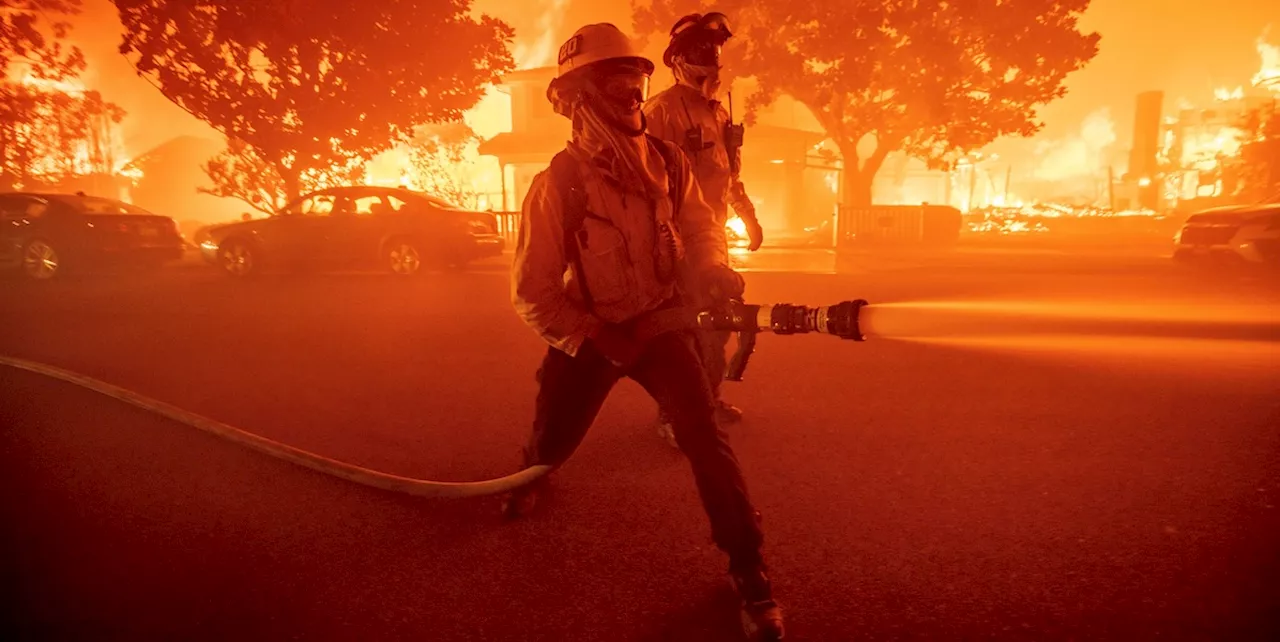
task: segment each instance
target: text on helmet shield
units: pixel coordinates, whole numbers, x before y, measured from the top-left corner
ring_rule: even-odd
[[[581,51],[583,39],[582,35],[575,35],[562,45],[559,50],[557,64],[562,65],[570,59],[578,55]]]

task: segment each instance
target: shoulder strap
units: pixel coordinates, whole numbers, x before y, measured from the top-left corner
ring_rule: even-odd
[[[678,221],[684,192],[683,180],[684,174],[679,155],[683,153],[676,146],[651,135],[645,134],[658,150],[662,156],[668,177],[669,194],[673,210],[673,219]]]
[[[588,311],[593,310],[593,299],[587,285],[577,239],[587,215],[587,195],[576,162],[567,151],[561,151],[554,156],[550,164],[550,177],[563,201],[562,206],[563,245],[566,257],[573,266],[575,279],[578,283],[584,303]]]

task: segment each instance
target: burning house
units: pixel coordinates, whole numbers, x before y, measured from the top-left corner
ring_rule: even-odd
[[[1142,205],[1151,209],[1197,209],[1234,202],[1241,187],[1238,159],[1241,147],[1246,138],[1246,123],[1273,108],[1275,98],[1238,89],[1234,91],[1219,90],[1212,104],[1202,108],[1183,108],[1175,115],[1160,120],[1159,143],[1155,148],[1143,147],[1144,155],[1137,156],[1139,139],[1135,138],[1135,158],[1151,169],[1129,174],[1129,194],[1136,194]]]
[[[1208,106],[1181,106],[1174,115],[1165,116],[1162,92],[1146,92],[1138,95],[1129,171],[1115,187],[1117,198],[1114,207],[1156,210],[1193,210],[1238,202],[1243,185],[1240,152],[1250,135],[1250,124],[1275,115],[1280,93],[1280,47],[1259,38],[1257,45],[1262,64],[1250,88],[1218,89]]]
[[[124,114],[117,106],[103,100],[97,92],[88,90],[79,79],[55,80],[43,78],[25,63],[12,65],[7,78],[0,80],[0,151],[0,189],[44,189],[71,193],[79,191],[115,198],[126,196],[130,177],[121,172],[128,161],[123,146],[119,123]]]
[[[129,192],[129,200],[134,204],[151,211],[172,217],[185,228],[207,223],[238,220],[247,206],[239,201],[200,193],[198,188],[211,186],[202,165],[226,147],[224,141],[196,136],[177,136],[137,156],[126,167],[135,177]]]

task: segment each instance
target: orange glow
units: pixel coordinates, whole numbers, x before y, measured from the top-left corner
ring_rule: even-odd
[[[124,169],[130,162],[117,124],[105,120],[88,125],[98,130],[75,142],[70,169],[72,174],[84,176],[100,171],[102,159],[110,160],[110,173],[134,179],[141,178],[142,172],[135,168]],[[37,92],[60,93],[79,98],[83,98],[88,90],[81,78],[70,78],[59,80],[41,78],[26,64],[10,68],[9,82],[16,82]],[[59,173],[55,158],[42,158],[32,167],[36,175]],[[97,150],[94,144],[97,137]],[[18,125],[21,129],[27,125]]]
[[[539,18],[530,38],[517,38],[513,48],[513,55],[517,69],[532,69],[554,64],[554,56],[559,44],[557,40],[570,0],[548,0],[541,3]],[[503,186],[502,171],[495,157],[479,155],[477,145],[467,146],[460,162],[447,170],[470,181],[472,191],[478,195],[479,209],[498,209],[502,201]],[[489,139],[500,133],[512,131],[511,97],[491,86],[478,104],[464,115],[464,120],[481,140]],[[374,185],[399,185],[421,190],[423,178],[415,175],[406,146],[400,146],[377,157],[366,166],[366,183]]]
[[[25,86],[40,90],[55,92],[59,92],[71,95],[82,95],[86,90],[85,85],[78,79],[55,80],[40,78],[29,72],[22,76],[20,82]]]
[[[472,189],[479,197],[482,209],[489,203],[500,203],[502,190],[501,171],[496,158],[479,156],[475,144],[467,146],[460,162],[447,170],[468,178]],[[401,186],[417,189],[423,189],[423,177],[416,176],[410,160],[408,146],[401,145],[376,157],[367,164],[365,170],[365,182],[370,185]],[[478,105],[464,115],[464,120],[481,139],[487,139],[497,134],[511,129],[510,102],[509,98],[492,87]]]
[[[501,203],[502,185],[501,170],[495,158],[478,155],[477,145],[473,143],[464,148],[461,161],[445,170],[470,182],[471,189],[478,197],[479,209],[488,209],[490,203]],[[401,145],[372,159],[365,167],[365,184],[385,186],[403,186],[412,189],[424,189],[424,178],[417,175],[411,162],[408,145]],[[490,138],[498,133],[511,130],[510,103],[509,98],[492,87],[478,105],[464,115],[464,120],[481,139]]]

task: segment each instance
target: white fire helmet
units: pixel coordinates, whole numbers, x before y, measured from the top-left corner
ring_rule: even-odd
[[[563,78],[575,72],[594,64],[608,61],[633,62],[642,73],[652,74],[655,67],[653,62],[643,56],[630,38],[614,25],[609,23],[598,23],[582,27],[560,47],[557,58],[558,66],[557,78]]]
[[[640,54],[639,50],[628,36],[611,23],[598,23],[582,27],[560,47],[557,58],[558,66],[557,77],[548,85],[547,96],[557,114],[572,118],[573,107],[581,99],[583,87],[576,79],[587,69],[607,62],[633,68],[646,76],[651,76],[655,68],[654,63]],[[640,101],[648,97],[647,80]]]

